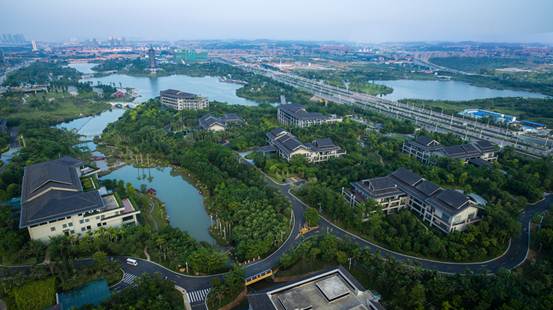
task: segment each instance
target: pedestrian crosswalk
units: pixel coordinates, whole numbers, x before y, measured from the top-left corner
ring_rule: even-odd
[[[191,304],[193,303],[202,302],[205,300],[210,290],[210,288],[206,288],[204,289],[193,291],[187,292],[188,298]]]
[[[130,273],[126,273],[126,271],[123,276],[122,282],[123,282],[127,284],[132,285],[135,280],[138,277],[135,275]]]

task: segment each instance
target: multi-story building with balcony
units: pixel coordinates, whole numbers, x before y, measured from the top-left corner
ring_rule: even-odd
[[[193,94],[172,89],[168,89],[160,92],[160,100],[163,105],[171,109],[178,110],[200,110],[205,109],[209,107],[209,103],[207,99],[203,97]]]
[[[385,214],[405,208],[415,213],[431,226],[435,227],[445,233],[464,230],[471,224],[480,220],[479,209],[476,202],[461,192],[449,189],[444,189],[405,168],[401,168],[387,176],[353,182],[350,190],[342,189],[342,193],[351,205],[356,205],[372,199],[380,206]]]
[[[116,227],[128,224],[137,224],[137,215],[141,212],[136,210],[129,199],[119,200],[115,194],[108,194],[104,188],[98,189],[96,175],[99,170],[85,165],[81,161],[71,157],[62,157],[62,158],[32,165],[25,167],[21,192],[21,203],[20,228],[27,228],[31,239],[36,240],[47,241],[52,237],[63,235],[80,235],[104,227]]]
[[[317,112],[308,112],[303,105],[295,104],[283,104],[278,106],[277,113],[277,118],[280,123],[286,126],[294,127],[298,127],[302,128],[311,126],[330,123],[341,122],[343,118],[340,118],[334,115],[327,116]]]

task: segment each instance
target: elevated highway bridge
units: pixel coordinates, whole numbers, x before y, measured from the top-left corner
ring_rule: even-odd
[[[268,77],[285,84],[311,93],[320,98],[340,104],[345,104],[382,113],[395,118],[411,120],[418,126],[424,127],[432,131],[449,132],[457,135],[466,140],[473,140],[477,139],[490,141],[502,147],[509,146],[524,154],[536,157],[545,157],[553,154],[553,141],[543,137],[527,137],[521,133],[510,129],[480,122],[451,114],[442,113],[413,105],[385,99],[337,87],[289,73],[282,72],[240,63],[232,64],[252,72]]]

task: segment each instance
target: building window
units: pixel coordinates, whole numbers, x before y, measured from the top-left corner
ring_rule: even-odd
[[[84,220],[82,219],[78,222],[81,224],[85,223],[84,222]]]
[[[85,227],[81,227],[81,231],[85,232],[84,231],[87,229]]]
[[[67,226],[72,227],[73,225],[73,223],[71,222],[67,224],[69,225]]]
[[[87,226],[87,230],[91,230],[91,226],[89,226],[91,225]]]
[[[96,216],[96,220],[100,219],[100,216]]]
[[[50,229],[52,232],[56,230],[56,228],[54,227],[50,227]]]
[[[89,221],[89,219],[84,219],[86,220],[84,221],[88,223]]]
[[[97,223],[97,227],[100,227],[101,225],[101,223]]]
[[[62,226],[63,228],[67,228],[67,224],[63,224]]]

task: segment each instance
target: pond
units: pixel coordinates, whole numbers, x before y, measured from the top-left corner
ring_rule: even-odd
[[[215,240],[209,235],[209,228],[211,224],[211,220],[204,206],[203,196],[196,188],[173,169],[171,167],[151,168],[138,168],[131,165],[126,165],[100,178],[102,179],[113,179],[122,180],[126,183],[131,183],[134,187],[139,189],[143,183],[148,188],[152,188],[156,190],[156,195],[165,205],[171,226],[175,227],[187,232],[195,239],[199,241],[205,241],[211,244],[216,244]]]
[[[393,93],[383,96],[383,98],[394,100],[404,99],[408,98],[413,99],[442,100],[450,100],[459,101],[479,99],[499,97],[516,97],[543,98],[548,97],[542,94],[524,91],[510,90],[505,89],[503,90],[474,86],[467,83],[458,81],[428,80],[376,80],[375,83],[385,85],[394,88]]]
[[[67,292],[59,293],[56,296],[59,303],[59,307],[63,310],[68,309],[77,309],[87,305],[98,305],[105,301],[109,300],[111,297],[111,293],[107,281],[102,279],[90,282],[84,286]]]
[[[97,115],[78,118],[68,122],[61,123],[56,126],[58,128],[63,128],[76,131],[78,134],[82,135],[85,140],[89,140],[95,137],[100,135],[107,126],[109,124],[116,121],[124,114],[125,110],[123,109],[110,109],[112,110],[107,110]]]
[[[159,76],[133,76],[121,74],[111,74],[103,77],[92,77],[84,79],[83,81],[90,81],[95,85],[98,83],[110,85],[117,87],[129,87],[134,89],[140,96],[134,100],[137,102],[143,102],[155,97],[159,96],[160,91],[171,88],[204,96],[213,101],[225,102],[231,104],[250,106],[258,105],[257,102],[236,96],[236,90],[242,87],[242,85],[231,83],[221,82],[218,77],[213,77],[209,76],[203,77],[194,77],[183,75]],[[95,64],[72,64],[71,66],[84,73],[91,73],[90,68]]]

